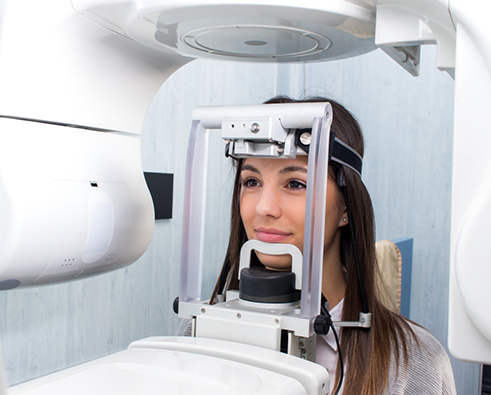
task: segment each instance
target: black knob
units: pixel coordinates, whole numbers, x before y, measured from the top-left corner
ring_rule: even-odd
[[[173,302],[173,311],[176,313],[174,314],[178,314],[179,308],[179,297],[176,297]]]
[[[314,322],[314,330],[316,334],[327,335],[329,331],[329,329],[332,323],[331,318],[323,315],[318,315],[320,316],[317,316]]]

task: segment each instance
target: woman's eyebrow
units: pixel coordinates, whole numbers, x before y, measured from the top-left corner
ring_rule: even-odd
[[[242,171],[240,172],[248,170],[255,173],[260,174],[259,170],[252,166],[253,165],[246,164],[243,166],[242,167],[240,171]]]
[[[307,173],[307,168],[302,166],[288,166],[290,167],[286,167],[280,170],[279,173],[282,174],[293,172],[298,172]]]

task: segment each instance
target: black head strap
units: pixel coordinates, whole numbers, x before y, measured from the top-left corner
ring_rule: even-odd
[[[335,133],[331,131],[330,136],[330,150],[329,159],[350,168],[356,172],[361,176],[362,166],[362,158],[356,151],[342,141],[335,137]],[[299,147],[308,154],[309,152],[311,129],[297,129],[295,133],[295,142],[298,148]]]

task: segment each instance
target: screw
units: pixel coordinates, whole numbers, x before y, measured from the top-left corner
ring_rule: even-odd
[[[310,145],[311,141],[311,134],[308,132],[303,132],[299,139],[301,143],[306,146]]]
[[[257,134],[260,130],[260,125],[258,123],[254,123],[252,124],[250,129],[252,133]]]
[[[206,309],[205,308],[202,308],[200,309],[201,313],[204,313],[202,314],[206,313]]]
[[[276,325],[277,324],[281,323],[280,322],[280,321],[277,317],[275,320]]]
[[[241,317],[242,317],[240,313],[236,313],[238,314],[236,315],[239,320]]]

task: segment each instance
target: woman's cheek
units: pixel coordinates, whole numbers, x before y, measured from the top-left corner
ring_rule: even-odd
[[[248,238],[249,239],[253,236],[251,228],[251,225],[253,217],[251,217],[250,206],[247,202],[244,203],[241,198],[240,209],[240,214],[242,222]]]

